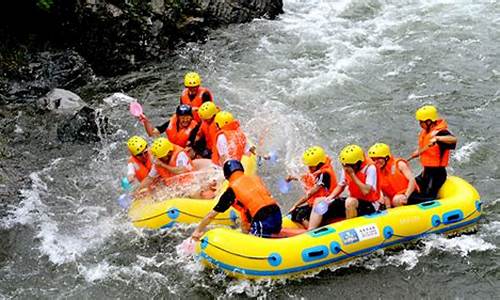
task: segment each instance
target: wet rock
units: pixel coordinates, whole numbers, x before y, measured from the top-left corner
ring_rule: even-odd
[[[70,91],[56,88],[52,90],[45,96],[41,98],[37,101],[38,106],[40,109],[53,111],[57,113],[66,114],[73,114],[85,106],[85,102],[76,94]]]
[[[100,141],[103,136],[110,133],[112,129],[106,116],[102,116],[100,112],[90,107],[85,106],[74,115],[63,121],[57,128],[57,137],[62,142],[79,142],[84,143]]]
[[[76,52],[71,50],[53,53],[47,52],[43,52],[29,55],[27,58],[28,63],[18,67],[16,74],[4,80],[4,85],[0,84],[0,93],[6,102],[29,102],[34,100],[54,88],[58,87],[68,89],[73,89],[93,81],[95,77],[92,69],[85,59]]]
[[[29,47],[46,49],[48,45],[57,48],[75,49],[92,67],[98,75],[114,75],[127,72],[139,66],[141,62],[167,55],[179,40],[205,40],[208,28],[213,28],[232,23],[248,22],[255,18],[274,18],[282,12],[282,0],[148,0],[138,1],[116,0],[53,0],[49,11],[41,11],[35,4],[24,6],[17,2],[10,12],[6,7],[2,12],[6,15],[10,15],[12,19],[8,24],[7,35],[24,37],[24,43]],[[43,82],[31,85],[22,83],[11,90],[9,94],[30,94],[31,90],[45,90],[43,94],[55,86],[70,89],[60,81],[70,84],[89,77],[77,78],[82,72],[82,67],[66,69],[70,72],[55,72],[60,76],[69,73],[69,79],[59,78],[58,84],[50,84]],[[39,64],[36,60],[30,59],[33,63],[28,67],[38,74],[43,70],[50,71],[45,62]],[[17,20],[26,19],[28,15],[30,19],[30,25],[20,27]],[[67,51],[65,56],[71,56],[61,61],[78,63],[69,59],[75,54]],[[38,77],[32,76],[24,81],[31,82]],[[18,43],[23,38],[10,38]]]
[[[132,97],[122,93],[115,93],[110,96],[103,99],[103,102],[107,103],[110,107],[115,107],[117,106],[125,103],[128,104],[132,102],[137,101],[136,99]]]

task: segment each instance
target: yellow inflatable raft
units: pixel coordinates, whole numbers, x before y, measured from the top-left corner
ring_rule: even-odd
[[[218,228],[208,231],[197,245],[196,250],[202,262],[209,266],[220,268],[231,276],[250,279],[290,277],[317,270],[335,264],[341,264],[352,258],[370,253],[376,250],[416,239],[434,233],[442,233],[462,230],[477,222],[481,214],[481,203],[479,195],[475,188],[465,181],[457,177],[449,177],[440,191],[439,200],[391,209],[370,215],[342,221],[291,237],[278,239],[259,238],[226,228]]]
[[[182,223],[187,224],[200,222],[203,217],[217,204],[218,196],[214,199],[203,199],[177,198],[167,199],[162,201],[148,202],[138,200],[134,200],[131,204],[128,213],[129,218],[135,227],[139,228],[154,229],[165,229],[170,228],[177,223]],[[230,225],[234,224],[238,218],[238,214],[235,210],[231,209],[221,214],[212,222],[215,224]],[[242,161],[246,174],[255,174],[257,166],[257,159],[255,155],[243,156]]]

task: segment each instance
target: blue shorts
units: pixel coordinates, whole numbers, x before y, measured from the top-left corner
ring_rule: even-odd
[[[278,207],[276,206],[278,209],[273,209],[263,217],[255,220],[252,220],[251,225],[250,234],[261,237],[270,237],[274,234],[278,234],[281,230],[282,226],[282,219],[281,212]]]

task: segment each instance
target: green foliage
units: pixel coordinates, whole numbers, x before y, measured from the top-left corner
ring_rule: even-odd
[[[53,1],[55,0],[36,0],[36,5],[41,9],[45,11],[49,11],[53,4]]]

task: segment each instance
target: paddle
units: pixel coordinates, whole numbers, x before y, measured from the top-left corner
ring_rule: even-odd
[[[197,242],[190,237],[186,239],[181,243],[181,244],[176,247],[178,251],[181,254],[187,255],[191,255],[195,254],[196,243]]]
[[[287,179],[281,178],[278,182],[278,188],[281,193],[286,194],[290,191],[291,187],[291,183],[286,180]]]
[[[127,209],[130,205],[133,199],[133,197],[130,193],[131,189],[132,191],[132,186],[129,181],[127,177],[123,177],[121,180],[121,186],[123,190],[125,193],[122,194],[118,197],[117,202],[122,209]]]
[[[132,116],[140,118],[144,116],[143,113],[143,109],[141,105],[141,104],[136,101],[132,102],[131,102],[129,106],[129,110]]]

